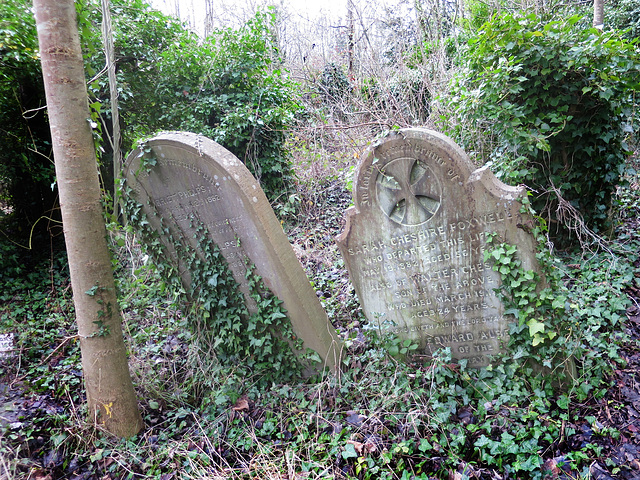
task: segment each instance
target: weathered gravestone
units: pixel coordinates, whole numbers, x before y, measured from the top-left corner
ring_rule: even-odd
[[[176,251],[177,239],[186,242],[202,256],[202,245],[197,236],[207,235],[220,249],[251,313],[256,312],[256,302],[250,295],[247,270],[253,266],[269,290],[283,302],[295,334],[304,341],[304,348],[310,348],[319,354],[327,366],[335,368],[340,342],[269,204],[257,181],[234,155],[210,139],[196,134],[180,132],[167,132],[148,140],[143,146],[129,155],[125,170],[126,184],[132,188],[131,196],[138,202],[150,226],[159,236],[171,260],[176,265],[184,285],[191,285],[193,275],[185,261]]]
[[[525,269],[536,269],[535,244],[532,237],[520,227],[527,221],[520,212],[521,205],[518,200],[527,191],[502,184],[487,168],[475,170],[468,156],[446,136],[424,129],[407,129],[390,134],[370,150],[357,169],[354,190],[354,206],[346,212],[346,230],[337,238],[339,246],[367,319],[374,325],[387,325],[400,336],[418,341],[423,353],[429,354],[441,347],[450,347],[454,359],[468,359],[470,366],[487,366],[490,355],[498,353],[507,339],[509,330],[502,303],[493,292],[501,278],[483,258],[487,235],[496,231],[500,240],[517,246]]]

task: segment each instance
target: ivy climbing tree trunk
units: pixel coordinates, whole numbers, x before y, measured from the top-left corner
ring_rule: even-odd
[[[34,0],[34,5],[49,118],[52,137],[56,172],[82,357],[82,362],[90,419],[115,435],[126,437],[136,434],[143,426],[129,372],[106,237],[106,231],[103,217],[95,151],[89,119],[90,118],[74,0]]]

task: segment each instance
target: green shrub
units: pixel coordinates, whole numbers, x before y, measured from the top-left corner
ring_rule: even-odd
[[[293,98],[293,85],[281,70],[277,42],[273,32],[275,19],[273,13],[259,13],[242,28],[219,31],[203,42],[178,21],[152,9],[141,0],[113,0],[112,19],[118,82],[120,116],[124,150],[131,148],[139,138],[151,135],[160,130],[188,130],[209,136],[230,150],[246,164],[272,199],[288,189],[293,177],[290,159],[285,149],[285,132],[298,107]],[[0,198],[13,207],[16,218],[27,222],[26,234],[37,219],[55,209],[57,194],[48,125],[34,16],[27,1],[9,0],[0,6]],[[84,0],[77,3],[78,21],[83,50],[96,137],[105,175],[105,190],[111,191],[110,141],[102,138],[112,128],[107,75],[101,72],[105,64],[100,25],[102,18],[100,1]]]
[[[214,139],[229,149],[245,163],[249,169],[260,181],[268,197],[273,199],[290,189],[293,173],[290,155],[285,149],[286,131],[293,122],[295,114],[300,107],[294,97],[294,85],[282,69],[280,53],[275,35],[275,13],[259,13],[237,32],[230,29],[219,32],[213,38],[212,47],[216,47],[214,60],[205,79],[206,83],[203,96],[210,95],[212,108],[208,114],[207,125],[214,129]]]
[[[25,0],[9,0],[0,4],[0,145],[0,198],[12,207],[17,221],[27,225],[21,233],[30,234],[30,227],[42,216],[51,217],[57,210],[57,192],[45,96],[38,50],[38,42],[34,16],[30,3]],[[148,131],[141,123],[141,116],[153,117],[158,104],[148,66],[156,63],[162,52],[188,34],[180,23],[152,10],[140,0],[113,0],[112,10],[122,118],[125,148],[132,145],[137,136]],[[101,15],[100,1],[86,0],[76,4],[87,79],[92,79],[89,85],[92,113],[97,143],[109,147],[109,142],[100,138],[103,132],[111,129],[111,115],[107,75],[101,72],[105,64],[100,27]],[[104,172],[110,172],[110,165],[105,165]]]
[[[491,161],[498,176],[508,183],[525,183],[538,194],[534,206],[555,224],[570,205],[578,210],[592,228],[602,231],[607,225],[609,207],[614,189],[625,169],[626,149],[625,134],[633,129],[628,121],[633,105],[633,94],[639,90],[640,56],[636,45],[626,42],[615,32],[602,33],[590,28],[582,29],[577,26],[580,18],[575,16],[563,21],[544,24],[534,14],[523,17],[508,15],[492,18],[469,42],[461,57],[462,67],[452,83],[450,93],[442,100],[453,112],[452,118],[441,118],[443,127],[481,162]]]
[[[320,80],[320,93],[328,104],[336,103],[343,99],[349,93],[350,87],[349,81],[345,73],[342,68],[334,63],[328,63],[323,70]]]
[[[142,64],[148,72],[145,78],[154,88],[152,109],[156,114],[138,114],[137,119],[143,127],[139,128],[140,133],[149,134],[162,129],[185,130],[206,135],[222,145],[243,161],[251,172],[260,182],[268,197],[272,200],[289,189],[293,176],[290,157],[285,148],[285,133],[299,107],[293,97],[293,85],[281,68],[277,41],[273,34],[275,18],[273,13],[259,13],[238,30],[226,29],[215,32],[202,43],[193,35],[183,35],[161,54],[157,62]],[[138,95],[134,95],[129,102],[135,103]]]
[[[258,13],[241,28],[219,30],[203,41],[175,20],[151,9],[139,0],[122,0],[113,7],[113,19],[120,98],[120,114],[123,125],[123,149],[130,150],[138,139],[152,135],[161,130],[184,130],[208,136],[228,149],[244,162],[255,177],[259,179],[267,195],[273,199],[288,189],[293,178],[290,159],[285,149],[285,132],[298,108],[293,98],[293,85],[282,70],[274,25],[274,13]],[[108,85],[102,77],[92,84],[92,92],[108,113]],[[101,52],[95,52],[87,62],[89,74],[100,69],[103,62]],[[92,16],[99,18],[97,10]]]

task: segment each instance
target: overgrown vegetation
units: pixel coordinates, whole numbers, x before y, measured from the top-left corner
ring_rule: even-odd
[[[161,130],[181,130],[204,134],[227,148],[245,163],[254,176],[259,179],[269,198],[274,199],[288,191],[293,179],[289,154],[285,149],[285,132],[299,108],[293,95],[293,84],[281,71],[281,61],[274,29],[275,18],[273,12],[259,13],[236,31],[229,28],[215,32],[203,42],[174,22],[171,32],[166,32],[166,17],[151,13],[144,13],[144,22],[127,20],[118,36],[122,42],[123,59],[121,72],[123,83],[130,90],[123,100],[124,122],[133,127],[127,134],[126,147],[131,148],[136,140]],[[159,49],[154,48],[154,38],[168,34],[173,41],[162,38]],[[125,43],[141,36],[149,40],[143,43]],[[103,99],[108,90],[98,93]],[[145,72],[144,78],[139,76],[140,69]],[[145,51],[139,52],[141,44]]]
[[[285,133],[299,107],[293,93],[293,83],[284,75],[275,32],[274,12],[257,13],[253,19],[237,30],[229,28],[214,32],[203,42],[176,20],[151,9],[140,0],[117,0],[113,2],[113,29],[124,152],[131,149],[137,140],[161,130],[185,130],[207,135],[233,152],[260,181],[269,198],[275,199],[289,191],[293,180],[290,154],[285,148]],[[32,225],[47,218],[59,219],[55,178],[34,18],[28,0],[9,0],[0,6],[0,137],[3,147],[0,158],[0,198],[11,206],[23,225],[23,232],[12,232],[28,238]],[[113,191],[112,159],[113,151],[109,136],[112,130],[108,80],[103,68],[105,63],[101,35],[102,16],[99,1],[84,0],[77,3],[78,20],[86,61],[92,119],[106,191]]]
[[[385,72],[372,67],[363,78],[353,74],[342,59],[310,67],[302,85],[296,87],[284,71],[271,13],[259,14],[243,28],[219,31],[202,42],[177,23],[134,2],[113,2],[122,113],[126,145],[161,128],[182,128],[212,136],[244,160],[278,201],[274,206],[325,308],[348,347],[339,373],[302,380],[285,354],[280,379],[267,375],[272,357],[260,341],[276,347],[282,325],[277,301],[256,284],[257,302],[267,302],[259,319],[241,312],[236,291],[213,245],[202,245],[209,257],[197,258],[185,248],[185,261],[198,263],[207,275],[190,294],[192,309],[186,308],[180,284],[141,250],[141,236],[112,222],[109,229],[131,366],[147,428],[133,439],[116,441],[86,423],[79,352],[67,268],[59,237],[37,251],[28,251],[0,235],[0,333],[12,333],[13,352],[0,360],[0,476],[15,478],[171,478],[479,479],[636,478],[640,457],[636,436],[640,422],[634,402],[639,396],[633,370],[640,367],[639,199],[637,137],[638,46],[612,32],[597,33],[575,18],[550,23],[534,16],[498,16],[489,3],[468,2],[470,14],[452,29],[455,19],[443,15],[438,24],[415,23],[413,34],[383,56]],[[451,133],[507,182],[525,182],[563,203],[549,204],[552,230],[560,204],[609,234],[609,239],[585,233],[581,249],[543,250],[545,286],[537,274],[521,269],[516,248],[495,239],[486,255],[503,277],[502,297],[511,316],[509,350],[493,367],[477,370],[453,361],[445,348],[429,359],[405,360],[416,346],[373,328],[364,320],[333,240],[348,206],[352,167],[364,147],[385,128],[433,122],[444,113]],[[51,190],[46,126],[39,102],[38,69],[30,11],[18,0],[0,4],[0,133],[4,148],[0,154],[0,229],[15,240],[18,232],[31,230],[15,189],[24,174]],[[102,68],[97,29],[100,16],[94,3],[79,7],[96,119],[109,128],[105,79],[97,75]],[[610,2],[626,38],[636,38],[632,1]],[[225,343],[237,325],[266,329],[245,342]],[[431,101],[455,75],[454,89],[444,104]],[[213,344],[220,356],[215,362],[202,348]],[[389,39],[406,31],[399,17]],[[537,233],[544,245],[548,233],[540,222]],[[40,214],[53,204],[38,198]],[[562,16],[559,5],[543,13]],[[470,39],[470,48],[460,48],[461,39]]]
[[[32,227],[43,215],[51,217],[55,206],[55,193],[51,188],[54,176],[51,158],[51,140],[45,113],[44,89],[39,61],[37,37],[35,33],[35,19],[27,4],[19,0],[9,0],[0,6],[0,143],[4,146],[0,150],[0,201],[9,203],[16,215],[24,222],[20,227],[22,237],[27,237]],[[19,235],[16,230],[11,236]]]
[[[616,0],[606,4],[606,13],[608,21],[617,29],[621,31],[624,36],[630,40],[640,38],[640,5],[632,0]]]
[[[633,131],[634,100],[639,90],[640,57],[636,46],[621,39],[616,31],[602,33],[580,25],[581,16],[573,16],[563,21],[543,22],[536,15],[516,16],[510,14],[494,18],[482,26],[476,37],[471,38],[466,49],[459,56],[461,67],[445,100],[458,123],[451,126],[450,117],[443,117],[441,124],[479,161],[491,163],[496,173],[506,182],[512,184],[524,183],[536,193],[534,208],[546,216],[555,237],[561,228],[579,230],[582,226],[576,212],[584,218],[591,229],[602,232],[609,228],[611,200],[626,164],[629,148],[625,141],[628,133]]]
[[[3,264],[1,330],[15,332],[21,363],[3,362],[3,378],[24,389],[23,395],[38,400],[34,407],[25,401],[14,422],[6,426],[2,444],[12,477],[49,474],[56,478],[74,473],[116,477],[134,475],[157,477],[179,472],[180,477],[267,478],[296,474],[316,478],[446,478],[451,474],[465,474],[470,478],[488,478],[499,475],[521,478],[543,478],[545,469],[557,468],[585,479],[594,461],[614,474],[632,474],[632,467],[617,461],[611,445],[634,434],[607,421],[606,408],[617,407],[606,395],[612,370],[625,366],[618,346],[623,339],[624,311],[629,305],[623,290],[631,285],[639,287],[630,250],[640,241],[637,237],[615,256],[602,251],[577,268],[580,257],[564,259],[568,314],[562,317],[575,328],[562,339],[576,355],[576,382],[567,390],[555,393],[552,382],[524,360],[531,357],[526,348],[513,350],[497,368],[477,370],[453,362],[445,350],[425,364],[400,362],[392,355],[409,345],[366,328],[361,317],[334,319],[351,340],[341,375],[294,382],[258,386],[257,378],[244,376],[243,358],[234,368],[203,363],[191,330],[192,313],[178,310],[175,297],[167,295],[166,276],[145,260],[131,234],[112,229],[116,255],[126,334],[131,348],[130,363],[144,409],[147,428],[136,438],[120,443],[90,432],[91,426],[84,423],[78,353],[64,261],[51,264],[45,255],[22,284],[12,281],[20,275],[17,262]],[[325,288],[328,311],[336,311],[340,289]],[[316,278],[317,286],[335,283],[330,272]],[[514,332],[523,326],[513,323]]]

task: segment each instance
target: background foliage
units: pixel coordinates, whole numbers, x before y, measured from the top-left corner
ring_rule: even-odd
[[[267,195],[272,199],[287,191],[292,180],[291,160],[284,147],[286,130],[298,108],[293,96],[293,84],[283,75],[274,30],[274,14],[259,13],[236,31],[229,28],[214,32],[203,42],[175,21],[169,21],[159,13],[136,9],[145,19],[121,18],[122,31],[118,32],[116,46],[121,55],[119,62],[119,81],[124,90],[121,94],[126,148],[130,148],[135,140],[161,130],[183,130],[207,135],[234,153],[260,181]],[[103,86],[103,97],[109,91]]]
[[[203,42],[178,21],[152,9],[140,0],[114,0],[113,5],[113,28],[123,142],[122,148],[126,153],[140,138],[149,136],[160,130],[187,130],[208,135],[237,155],[260,181],[268,196],[273,199],[290,189],[292,179],[291,158],[285,148],[285,131],[299,108],[293,94],[293,84],[282,72],[274,24],[274,13],[260,13],[236,30],[228,28],[214,32]],[[42,216],[57,212],[57,197],[34,19],[27,0],[9,0],[0,5],[0,102],[0,195],[14,210],[14,218],[20,218],[27,236],[32,225]],[[91,99],[92,118],[105,184],[112,184],[112,148],[109,135],[112,130],[109,94],[101,35],[101,10],[99,1],[78,1],[77,10]]]
[[[636,2],[632,0],[614,0],[605,4],[605,16],[609,24],[616,29],[621,30],[623,35],[630,40],[640,38],[640,5]]]
[[[46,116],[43,84],[38,53],[38,41],[35,32],[35,20],[28,4],[21,0],[8,0],[0,5],[0,146],[0,200],[9,203],[22,222],[11,235],[18,235],[18,227],[24,236],[29,235],[32,225],[43,215],[50,215],[55,206],[56,193],[52,186],[54,175],[49,128]]]
[[[640,58],[636,45],[625,42],[615,31],[600,33],[594,29],[581,27],[577,15],[561,21],[543,22],[533,14],[523,17],[506,14],[485,23],[459,56],[461,67],[453,81],[450,93],[442,98],[454,117],[443,116],[441,123],[479,162],[490,162],[499,177],[511,184],[524,183],[537,194],[533,208],[544,213],[552,223],[560,221],[564,227],[576,228],[570,207],[581,213],[592,228],[602,231],[608,224],[612,196],[624,170],[629,148],[625,141],[627,134],[633,131],[631,124],[635,94],[640,90]]]

